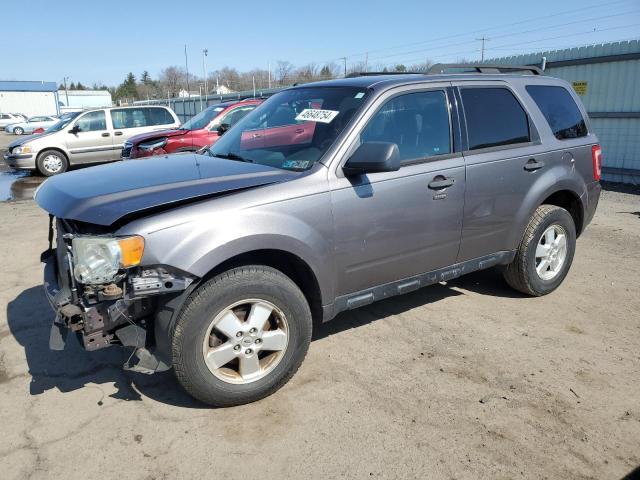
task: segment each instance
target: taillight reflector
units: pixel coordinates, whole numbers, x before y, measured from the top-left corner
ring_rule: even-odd
[[[601,177],[602,163],[602,151],[600,145],[592,145],[592,154],[593,172],[594,180],[600,181]]]

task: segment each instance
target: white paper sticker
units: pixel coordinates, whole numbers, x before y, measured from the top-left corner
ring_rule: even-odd
[[[318,109],[305,109],[297,115],[295,119],[297,121],[311,121],[323,123],[330,123],[339,113],[339,111],[326,110]]]

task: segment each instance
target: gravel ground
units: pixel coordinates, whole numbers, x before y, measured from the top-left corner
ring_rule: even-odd
[[[39,254],[46,246],[47,216],[30,201],[0,203],[0,279],[0,426],[0,462],[3,479],[44,478],[112,478],[143,479],[212,477],[216,478],[437,478],[451,479],[552,478],[590,479],[621,478],[640,466],[640,194],[606,191],[593,222],[579,241],[573,268],[561,288],[545,298],[525,298],[506,287],[498,273],[492,269],[346,313],[316,331],[307,359],[294,379],[276,394],[255,404],[228,409],[208,409],[187,397],[170,372],[149,377],[120,370],[126,355],[117,348],[87,354],[72,341],[64,352],[50,352],[47,346],[51,314],[41,289]]]

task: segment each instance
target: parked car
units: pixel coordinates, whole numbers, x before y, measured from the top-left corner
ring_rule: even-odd
[[[5,128],[5,132],[20,135],[33,133],[33,130],[40,127],[46,128],[52,125],[59,120],[53,116],[34,116],[26,120],[22,120],[15,123],[8,124]]]
[[[264,100],[258,99],[235,101],[216,104],[210,106],[186,122],[178,129],[150,132],[132,137],[125,143],[121,154],[123,159],[132,159],[181,152],[196,151],[203,147],[215,143],[220,137],[227,130]]]
[[[19,123],[27,120],[19,114],[11,113],[0,113],[0,128],[4,129],[6,127],[11,124]]]
[[[84,112],[74,112],[64,115],[70,122],[62,124],[64,128],[58,128],[40,135],[22,139],[9,144],[7,152],[3,158],[11,168],[37,170],[45,176],[52,176],[66,171],[70,165],[112,161],[119,160],[124,141],[137,134],[162,129],[178,127],[180,123],[173,110],[163,106],[145,106],[143,107],[118,107],[97,109]]]
[[[574,258],[576,240],[594,216],[600,193],[601,149],[578,96],[567,82],[542,75],[536,67],[521,67],[522,74],[501,74],[516,67],[469,67],[479,73],[363,76],[301,85],[276,94],[246,116],[202,155],[184,154],[97,167],[48,179],[35,194],[36,203],[53,217],[49,239],[56,232],[56,245],[44,252],[46,294],[56,313],[49,346],[61,350],[68,330],[75,331],[88,351],[119,344],[134,349],[136,359],[127,368],[148,373],[173,367],[179,381],[191,395],[211,405],[228,406],[254,401],[275,392],[296,372],[307,352],[314,322],[329,321],[339,313],[488,267],[500,266],[509,285],[526,295],[541,296],[553,292],[565,279]]]

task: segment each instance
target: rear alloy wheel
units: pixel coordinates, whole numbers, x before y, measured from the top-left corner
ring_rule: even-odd
[[[38,156],[36,164],[38,171],[45,176],[53,176],[65,172],[68,167],[68,162],[65,155],[55,150],[46,150],[41,153]]]
[[[24,129],[20,127],[16,127],[15,129],[14,127],[13,133],[17,135],[21,135],[24,134]]]
[[[524,234],[513,261],[505,268],[504,275],[507,283],[517,290],[528,295],[539,296],[545,295],[556,289],[562,282],[566,276],[572,263],[576,242],[576,235],[575,224],[572,217],[567,210],[557,206],[544,204],[538,207],[525,230]]]
[[[172,363],[178,380],[193,397],[214,406],[225,407],[253,402],[273,393],[286,383],[297,370],[305,357],[311,338],[312,324],[309,306],[304,296],[295,283],[281,272],[266,266],[247,266],[233,269],[210,279],[195,290],[187,300],[177,320],[172,339]]]

